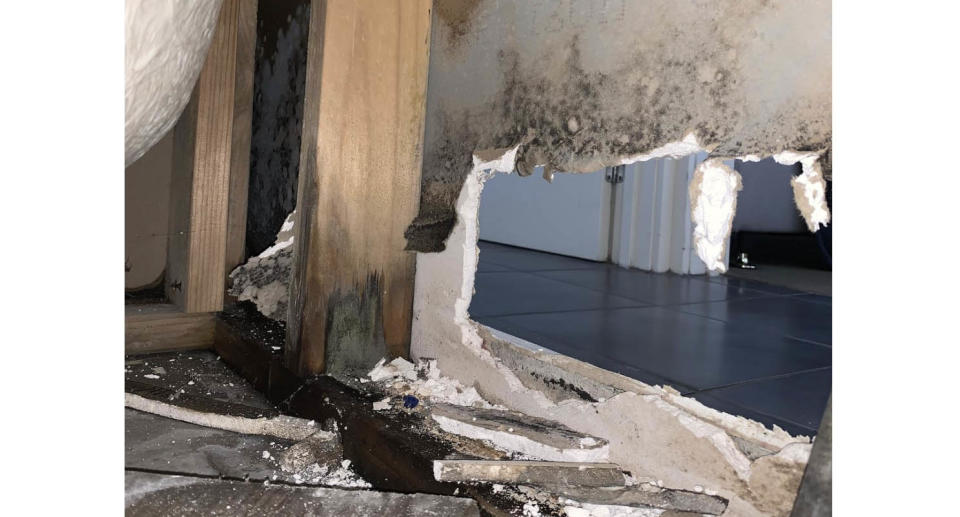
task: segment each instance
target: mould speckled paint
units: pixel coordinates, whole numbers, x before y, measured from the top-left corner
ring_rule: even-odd
[[[830,151],[831,141],[831,4],[824,0],[776,2],[764,0],[722,2],[659,0],[566,0],[548,1],[437,0],[433,28],[420,213],[406,232],[409,250],[440,252],[456,220],[455,204],[475,154],[519,146],[516,163],[519,174],[528,174],[539,164],[547,171],[588,172],[684,139],[689,133],[713,157],[768,156],[788,150],[818,154]],[[824,176],[831,176],[828,160],[821,164]]]

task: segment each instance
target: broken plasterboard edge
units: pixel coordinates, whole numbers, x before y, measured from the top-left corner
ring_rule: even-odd
[[[690,397],[681,395],[678,391],[669,386],[659,386],[649,385],[637,380],[558,353],[512,335],[478,323],[479,328],[518,354],[527,353],[535,359],[572,373],[577,377],[582,377],[593,383],[609,387],[615,394],[621,392],[631,392],[640,395],[655,395],[697,417],[708,421],[731,434],[759,445],[765,449],[777,451],[793,443],[811,443],[810,437],[800,435],[794,436],[775,425],[771,430],[759,422],[713,409]],[[492,353],[498,362],[503,363],[505,359],[498,354]],[[489,347],[485,336],[485,349],[493,352],[493,348]],[[570,383],[574,383],[574,379],[566,379]]]
[[[285,321],[289,296],[289,284],[293,261],[294,225],[296,211],[294,209],[287,217],[278,233],[275,244],[236,268],[228,275],[232,283],[228,292],[237,297],[239,301],[252,301],[261,313],[270,318],[279,321]]]
[[[434,414],[430,416],[441,426],[444,431],[469,438],[486,441],[492,444],[495,448],[508,452],[513,452],[549,461],[591,463],[603,463],[607,461],[609,456],[609,445],[605,444],[601,446],[592,448],[570,448],[562,449],[538,442],[522,435],[510,432],[487,428],[444,416]]]
[[[741,176],[733,169],[724,164],[720,159],[712,158],[704,161],[698,165],[689,186],[691,218],[694,225],[693,240],[697,254],[705,264],[709,271],[726,272],[726,247],[732,228],[732,223],[736,210],[738,193],[742,188]]]
[[[804,219],[809,231],[815,232],[822,226],[828,225],[832,216],[826,198],[826,181],[822,173],[822,167],[819,160],[821,154],[817,152],[802,152],[787,150],[770,156],[780,165],[793,165],[797,163],[801,163],[802,173],[798,176],[791,178],[795,204]],[[740,158],[743,161],[761,161],[762,157],[755,155],[748,155]]]
[[[821,167],[816,158],[801,160],[802,174],[791,179],[791,185],[793,189],[795,203],[811,232],[816,232],[821,226],[825,227],[830,223],[831,215],[826,198],[826,181],[823,177]]]
[[[681,141],[670,142],[649,152],[625,157],[617,165],[627,165],[640,162],[663,158],[680,158],[702,152],[708,152],[708,150],[701,147],[694,132],[689,132]]]
[[[251,418],[198,411],[150,399],[130,393],[125,393],[125,407],[197,425],[244,434],[266,435],[296,441],[300,441],[318,433],[327,433],[317,428],[313,421],[283,415],[270,418]]]
[[[433,460],[434,479],[438,481],[461,482],[473,483],[478,482],[516,485],[520,484],[553,487],[600,487],[609,488],[626,486],[624,474],[618,465],[610,463],[594,463],[546,461],[474,460],[452,459],[454,460]]]
[[[271,256],[281,250],[289,247],[293,245],[295,237],[294,231],[296,210],[293,210],[286,218],[279,231],[273,245],[269,247],[258,255],[259,259]]]

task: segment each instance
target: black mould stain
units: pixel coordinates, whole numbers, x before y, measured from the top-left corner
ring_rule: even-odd
[[[474,14],[482,0],[435,0],[434,7],[438,18],[449,31],[449,37],[448,44],[450,49],[454,50],[458,48],[472,27]]]
[[[420,213],[406,231],[407,249],[423,252],[443,252],[446,240],[456,221],[455,204],[465,179],[472,167],[471,156],[477,150],[508,149],[520,144],[515,164],[518,175],[529,175],[541,164],[550,172],[590,172],[618,162],[624,157],[642,154],[694,133],[700,145],[720,155],[769,154],[788,149],[822,151],[830,147],[829,134],[825,141],[818,120],[812,123],[814,130],[804,124],[810,114],[823,112],[818,106],[797,106],[756,126],[748,124],[743,106],[749,101],[741,97],[736,64],[722,60],[728,48],[701,49],[676,56],[666,44],[626,57],[616,73],[605,73],[584,69],[578,36],[573,34],[565,47],[550,50],[565,53],[560,70],[538,64],[521,66],[516,49],[500,49],[497,54],[501,89],[482,109],[436,110],[427,123],[440,131],[425,143]],[[712,71],[709,77],[702,77],[703,66]]]
[[[257,25],[257,41],[255,53],[254,99],[252,109],[252,127],[246,244],[246,257],[256,255],[274,243],[278,230],[289,213],[295,208],[297,193],[304,94],[306,75],[306,60],[310,6],[310,0],[277,0],[259,3]]]

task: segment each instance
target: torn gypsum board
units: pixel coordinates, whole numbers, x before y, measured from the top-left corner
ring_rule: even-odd
[[[561,497],[581,504],[611,506],[619,506],[635,508],[653,508],[679,512],[691,512],[703,515],[721,515],[727,508],[728,500],[722,497],[689,491],[676,489],[660,488],[645,484],[634,486],[615,488],[590,488],[568,487],[563,490]]]
[[[499,448],[550,461],[603,462],[609,458],[609,445],[606,440],[576,432],[557,422],[509,411],[463,407],[446,404],[438,404],[431,409],[431,418],[446,432],[475,439],[488,441]]]
[[[531,484],[541,486],[552,486],[623,487],[625,482],[623,473],[618,465],[609,463],[586,463],[566,462],[463,460],[434,460],[434,477],[439,481],[468,482],[485,482],[505,484]]]
[[[274,436],[280,438],[299,441],[318,433],[326,433],[316,426],[313,422],[298,418],[281,415],[268,418],[250,418],[241,416],[204,412],[150,399],[130,393],[125,393],[125,406],[137,410],[198,425],[245,434],[256,434]]]

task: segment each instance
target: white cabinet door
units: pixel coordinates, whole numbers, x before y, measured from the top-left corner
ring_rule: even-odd
[[[497,174],[485,183],[481,197],[479,221],[480,239],[516,246],[598,261],[607,261],[610,242],[611,200],[611,184],[604,180],[604,171],[582,174],[555,174],[552,183],[542,179],[542,171],[539,167],[531,176],[521,177],[516,174]]]

